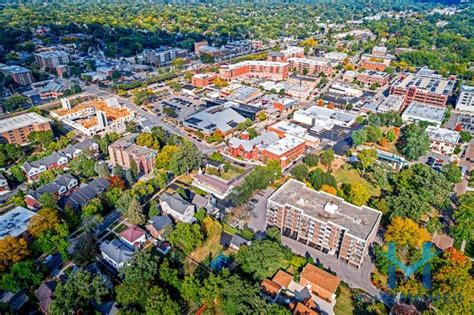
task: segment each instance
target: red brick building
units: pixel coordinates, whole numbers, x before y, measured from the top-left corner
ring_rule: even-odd
[[[367,85],[371,85],[377,83],[381,86],[385,86],[389,82],[389,78],[390,78],[389,74],[384,72],[378,71],[368,70],[363,71],[357,74],[357,79],[358,81]]]
[[[280,62],[284,62],[288,61],[289,58],[304,58],[304,47],[290,46],[288,48],[277,52],[278,51],[270,51],[268,54],[268,59],[269,61]]]
[[[290,71],[295,71],[300,74],[309,75],[318,75],[323,72],[326,76],[330,76],[333,72],[333,68],[332,64],[330,60],[325,58],[319,58],[313,57],[315,58],[292,58],[288,59],[290,66]]]
[[[29,113],[5,119],[0,121],[0,133],[1,137],[9,143],[22,145],[28,143],[28,136],[31,132],[36,131],[46,131],[51,130],[50,122],[51,121],[35,113]]]
[[[281,62],[263,61],[244,61],[236,64],[222,65],[219,70],[220,76],[224,79],[228,81],[242,77],[250,77],[263,78],[276,81],[280,81],[284,80],[288,77],[289,67],[288,63]]]
[[[192,85],[196,87],[206,87],[212,84],[217,77],[217,75],[212,73],[211,74],[201,73],[199,74],[197,74],[193,75],[192,80]]]

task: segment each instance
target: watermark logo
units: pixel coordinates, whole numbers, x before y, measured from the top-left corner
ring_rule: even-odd
[[[396,253],[396,244],[393,242],[388,243],[388,244],[388,258],[389,262],[388,273],[388,285],[390,289],[394,289],[396,286],[396,269],[398,268],[403,272],[405,280],[412,276],[415,272],[421,268],[423,268],[423,286],[427,289],[431,289],[431,267],[430,260],[437,255],[431,249],[431,243],[426,241],[423,245],[422,257],[418,261],[411,265],[406,265],[397,258]]]

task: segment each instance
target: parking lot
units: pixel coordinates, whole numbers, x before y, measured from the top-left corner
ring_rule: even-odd
[[[181,120],[185,118],[199,110],[204,103],[199,100],[175,94],[163,100],[155,102],[151,104],[152,110],[155,114],[160,115],[163,113],[163,109],[166,108],[172,109],[178,116],[177,118]]]

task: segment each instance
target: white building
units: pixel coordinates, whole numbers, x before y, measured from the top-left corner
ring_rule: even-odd
[[[330,86],[329,91],[329,92],[339,94],[345,95],[347,96],[358,97],[362,96],[363,92],[363,91],[352,86],[352,85],[339,82],[335,82]]]
[[[312,126],[319,130],[326,129],[332,129],[333,126],[336,125],[344,127],[348,127],[352,125],[355,121],[357,115],[352,114],[342,111],[315,106],[313,106],[307,109],[301,109],[295,112],[293,118],[294,121],[307,125]]]
[[[458,98],[456,105],[456,109],[460,111],[465,111],[474,112],[474,86],[462,85],[464,86],[461,86]]]
[[[431,146],[431,150],[438,153],[445,154],[449,155],[453,153],[460,140],[460,136],[459,132],[453,131],[445,128],[441,128],[432,126],[428,126],[426,130],[429,136]]]
[[[175,219],[175,220],[187,223],[191,223],[195,221],[194,215],[196,208],[194,204],[190,203],[183,199],[180,195],[176,194],[170,195],[172,194],[164,193],[160,197],[160,205],[162,209],[163,213],[169,215]]]
[[[421,121],[426,121],[434,124],[439,127],[443,120],[447,109],[439,106],[431,105],[425,103],[421,103],[416,101],[413,101],[402,114],[402,119],[406,121],[414,122]]]

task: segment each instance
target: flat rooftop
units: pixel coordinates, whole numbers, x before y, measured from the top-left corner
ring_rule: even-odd
[[[1,68],[1,71],[7,72],[13,74],[18,74],[30,72],[30,70],[26,68],[19,66],[8,66]]]
[[[286,135],[286,136],[271,144],[265,150],[276,155],[280,155],[283,154],[301,144],[305,143],[305,140],[302,139],[291,135]]]
[[[331,61],[330,60],[326,58],[313,57],[311,58],[290,58],[289,57],[288,62],[305,63],[316,66],[321,66],[325,65],[330,64]]]
[[[419,119],[423,120],[424,119],[432,120],[441,122],[443,119],[447,110],[446,108],[441,107],[415,101],[410,103],[410,104],[404,112],[402,116],[409,116],[412,118]]]
[[[30,219],[35,215],[35,213],[21,206],[14,207],[15,208],[0,216],[0,240],[8,236],[16,237],[22,234],[27,230]]]
[[[307,129],[296,124],[286,121],[282,120],[270,126],[269,128],[271,128],[279,130],[287,134],[294,135],[292,136],[304,137],[307,133]]]
[[[306,215],[324,222],[330,222],[342,227],[350,234],[356,237],[366,240],[382,216],[381,212],[366,206],[359,207],[349,203],[340,198],[324,192],[319,192],[309,188],[305,184],[294,179],[291,179],[274,192],[268,200],[276,203],[282,206],[287,206],[301,210]]]
[[[21,115],[1,120],[0,121],[0,133],[2,133],[32,125],[48,123],[50,122],[50,120],[39,115],[35,113],[28,113]]]
[[[459,132],[458,132],[444,128],[440,128],[432,126],[428,126],[426,130],[429,136],[430,140],[454,144],[458,143],[460,139],[460,135]]]
[[[264,67],[283,67],[288,65],[288,63],[284,62],[265,61],[251,60],[249,61],[244,61],[234,64],[222,65],[221,68],[222,69],[234,70],[240,68],[244,66],[257,67],[261,66]]]
[[[453,80],[444,79],[436,75],[426,75],[422,72],[415,74],[410,74],[405,77],[401,77],[392,85],[396,88],[407,89],[411,88],[415,88],[426,93],[447,96],[451,94],[453,90],[455,85],[455,81]]]
[[[121,118],[129,116],[131,114],[130,110],[125,107],[121,106],[116,106],[112,107],[107,104],[106,100],[97,99],[83,102],[73,107],[69,110],[63,108],[55,110],[52,112],[60,116],[65,116],[73,114],[89,108],[94,108],[105,113],[108,120],[113,120],[111,121],[117,120]]]

